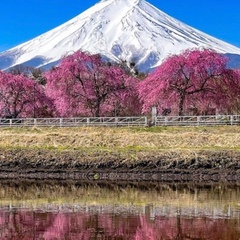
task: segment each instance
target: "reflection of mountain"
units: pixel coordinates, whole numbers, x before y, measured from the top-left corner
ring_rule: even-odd
[[[64,24],[27,42],[0,54],[0,69],[6,69],[15,65],[21,64],[25,64],[37,67],[49,67],[57,63],[62,56],[73,52],[80,49],[94,53],[99,53],[108,58],[115,61],[121,59],[130,62],[135,62],[140,70],[148,70],[160,64],[168,55],[178,53],[188,48],[210,48],[223,53],[234,54],[240,56],[240,49],[210,36],[191,27],[169,16],[156,8],[144,0],[103,0],[87,10]]]

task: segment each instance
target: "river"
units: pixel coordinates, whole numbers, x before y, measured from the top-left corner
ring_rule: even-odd
[[[240,240],[240,184],[206,184],[202,185],[191,183],[186,184],[149,182],[107,182],[95,181],[91,182],[27,181],[1,181],[0,186],[0,239],[67,239],[86,240],[90,239],[113,240],[159,240],[182,239]]]

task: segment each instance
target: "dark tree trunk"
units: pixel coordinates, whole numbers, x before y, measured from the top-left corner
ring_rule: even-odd
[[[180,93],[180,97],[179,108],[179,116],[183,116],[183,108],[185,100],[186,94],[187,93],[184,92]]]

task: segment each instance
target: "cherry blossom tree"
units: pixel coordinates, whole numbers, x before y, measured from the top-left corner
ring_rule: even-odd
[[[7,118],[30,117],[42,117],[51,116],[51,112],[53,109],[50,99],[47,98],[42,87],[35,81],[21,75],[14,75],[10,73],[6,73],[0,72],[0,116]]]
[[[239,114],[240,112],[240,70],[237,70],[227,69],[225,73],[224,83],[222,83],[219,87],[224,94],[225,98],[222,98],[217,101],[221,101],[221,102],[225,100],[224,105],[223,103],[224,107],[222,110],[225,114]]]
[[[224,56],[211,50],[188,50],[179,55],[174,55],[165,60],[160,66],[143,81],[139,85],[139,89],[140,97],[143,102],[143,112],[147,112],[152,106],[156,106],[160,110],[171,109],[172,112],[181,115],[189,108],[196,108],[199,115],[200,114],[207,113],[213,108],[217,108],[224,109],[224,108],[228,102],[228,95],[224,89],[223,83],[229,82],[229,73],[226,68],[227,60]]]
[[[48,96],[52,98],[54,102],[59,115],[64,117],[83,116],[93,116],[97,117],[118,114],[122,113],[124,108],[134,110],[139,109],[139,102],[136,88],[133,87],[137,80],[131,76],[130,76],[121,68],[103,62],[99,55],[90,55],[83,52],[79,51],[62,59],[59,66],[46,73],[47,84],[46,85],[46,92]],[[123,103],[129,103],[129,102],[133,103],[128,105]],[[138,106],[138,108],[132,106]]]

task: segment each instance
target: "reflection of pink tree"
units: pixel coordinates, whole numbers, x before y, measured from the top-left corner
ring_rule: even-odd
[[[66,215],[62,213],[58,213],[55,218],[53,222],[45,231],[43,235],[44,239],[48,240],[53,239],[59,239],[63,238],[68,231],[69,224],[67,220]]]
[[[154,225],[153,225],[146,221],[146,217],[144,216],[140,216],[140,220],[141,224],[138,228],[136,232],[135,238],[133,239],[138,240],[154,240],[158,239],[157,233],[155,228],[154,230]]]
[[[88,221],[89,217],[90,216],[82,214],[78,214],[72,213],[74,214],[66,213],[57,213],[55,216],[54,220],[51,225],[44,231],[43,237],[45,240],[58,239],[67,239],[76,240],[80,239],[85,240],[91,239],[90,238],[93,233],[90,228],[86,227],[86,222]]]
[[[33,239],[37,229],[39,226],[37,228],[37,218],[35,218],[35,214],[31,212],[27,212],[23,210],[22,211],[18,211],[12,210],[14,211],[6,212],[2,212],[0,213],[2,221],[1,220],[0,230],[1,228],[0,235],[0,239]],[[42,225],[47,224],[50,216],[48,215],[45,222],[41,222]],[[45,229],[45,227],[42,228]]]
[[[237,223],[233,221],[228,223],[228,225],[224,219],[210,219],[202,217],[203,218],[184,218],[180,216],[168,218],[166,217],[156,217],[154,221],[150,220],[145,216],[140,216],[140,224],[137,229],[134,238],[136,240],[143,240],[178,239],[208,239],[217,240],[222,239],[226,240],[233,239],[239,239],[240,235],[236,228],[237,227]]]
[[[8,212],[2,210],[0,213],[0,239],[44,239],[48,240],[53,239],[89,240],[95,237],[102,237],[102,239],[124,239],[147,240],[170,239],[197,239],[228,240],[239,239],[240,234],[237,229],[238,225],[237,221],[222,219],[210,219],[202,217],[188,219],[180,216],[174,217],[160,217],[156,216],[154,220],[150,220],[148,216],[144,215],[140,216],[136,215],[106,214],[93,214],[78,212],[61,212],[57,213],[49,212],[34,212],[22,210],[20,211],[15,210]]]
[[[106,235],[110,237],[123,238],[126,236],[126,227],[127,226],[123,225],[128,223],[121,221],[121,220],[120,216],[115,215],[114,217],[108,214],[104,214],[99,216],[99,221],[101,228],[103,228],[105,232]]]

